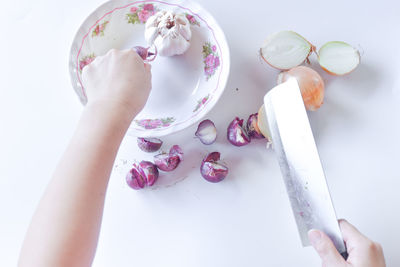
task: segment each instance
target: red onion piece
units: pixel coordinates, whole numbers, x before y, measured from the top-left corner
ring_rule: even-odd
[[[145,179],[140,173],[137,165],[135,164],[134,164],[132,169],[130,170],[126,176],[126,181],[127,183],[132,189],[139,190],[145,187]]]
[[[162,145],[162,140],[155,138],[138,138],[137,141],[139,147],[142,151],[149,152],[154,152],[159,150]]]
[[[203,120],[198,126],[196,133],[195,132],[196,137],[198,137],[203,144],[208,145],[213,144],[215,141],[217,137],[217,131],[215,125],[212,121],[207,119],[208,120]]]
[[[154,155],[154,160],[155,164],[160,170],[168,172],[175,170],[183,158],[183,152],[181,148],[177,145],[173,145],[169,152],[170,153],[161,153],[155,156]]]
[[[146,186],[152,186],[157,181],[159,174],[157,167],[152,163],[147,161],[141,161],[138,165],[134,164],[132,169],[129,171],[126,177],[126,181],[129,186],[133,189],[138,190],[142,189]]]
[[[258,118],[258,113],[256,113],[250,115],[247,121],[246,126],[247,133],[250,138],[261,139],[265,138],[262,134],[257,124]]]
[[[251,140],[243,127],[243,119],[239,119],[237,116],[229,125],[227,131],[227,138],[230,143],[236,146],[243,146],[249,144]]]
[[[172,146],[169,152],[169,154],[174,156],[177,155],[182,162],[183,158],[183,151],[179,145],[176,145]]]
[[[133,47],[133,48],[141,58],[145,61],[149,62],[154,61],[157,55],[157,49],[155,46],[155,52],[149,52],[149,49],[152,47],[147,47],[147,48],[139,46],[137,46]]]
[[[147,161],[141,161],[139,164],[139,171],[141,175],[145,178],[147,187],[148,186],[152,186],[157,181],[159,174],[158,170],[156,165],[151,162]]]
[[[219,162],[220,158],[220,153],[218,152],[213,152],[209,154],[203,159],[200,169],[200,170],[202,177],[208,181],[213,183],[217,183],[221,181],[227,176],[228,172],[228,167]]]

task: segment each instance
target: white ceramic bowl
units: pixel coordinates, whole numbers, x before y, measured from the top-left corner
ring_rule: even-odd
[[[189,127],[203,118],[217,102],[224,90],[229,74],[230,64],[229,49],[223,32],[213,17],[197,3],[187,0],[145,1],[113,0],[106,3],[96,9],[83,23],[76,34],[71,48],[69,68],[73,87],[84,105],[87,100],[81,80],[81,69],[97,56],[103,55],[112,48],[121,49],[127,49],[138,45],[147,46],[144,37],[144,24],[149,16],[160,10],[170,10],[176,13],[185,13],[191,24],[192,34],[191,45],[187,52],[183,55],[171,57],[162,57],[158,56],[152,64],[153,88],[145,107],[132,123],[128,132],[130,136],[151,137],[158,137],[167,135]]]

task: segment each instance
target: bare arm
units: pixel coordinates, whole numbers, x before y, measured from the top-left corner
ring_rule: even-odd
[[[89,101],[84,110],[75,133],[69,145],[55,171],[54,175],[41,200],[30,225],[20,255],[19,266],[61,267],[90,266],[95,254],[101,222],[106,190],[115,157],[121,142],[132,120],[143,107],[148,96],[151,86],[150,66],[145,64],[135,52],[129,51],[118,51],[112,50],[105,57],[97,58],[94,62],[84,69],[83,78]]]

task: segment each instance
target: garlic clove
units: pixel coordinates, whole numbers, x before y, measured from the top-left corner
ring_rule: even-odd
[[[333,41],[325,44],[319,49],[318,54],[318,60],[320,65],[324,70],[330,74],[335,75],[343,75],[347,74],[351,72],[359,65],[360,61],[360,55],[359,51],[350,45],[344,42],[337,41]]]

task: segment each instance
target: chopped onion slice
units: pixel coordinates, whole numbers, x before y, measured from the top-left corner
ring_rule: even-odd
[[[201,174],[203,178],[210,182],[215,183],[222,181],[227,175],[228,173],[228,167],[223,164],[219,162],[220,158],[220,153],[218,152],[212,152],[205,157],[202,162],[200,169]]]
[[[325,44],[319,49],[318,54],[318,61],[322,68],[330,74],[335,75],[342,75],[347,74],[351,72],[359,65],[360,61],[360,56],[359,51],[350,45],[344,42],[337,41],[333,41]]]
[[[199,125],[197,130],[195,134],[203,144],[208,145],[213,144],[215,141],[217,137],[217,130],[213,122],[212,121],[207,119],[208,120],[203,120]]]
[[[268,36],[260,50],[260,54],[263,59],[269,64],[273,67],[278,69],[285,70],[295,67],[303,63],[315,49],[313,45],[302,36],[292,31],[282,31]]]
[[[163,141],[157,138],[138,138],[137,140],[138,146],[142,151],[149,152],[154,152],[159,150],[162,145]]]
[[[227,129],[227,138],[230,143],[236,146],[243,146],[249,144],[251,141],[250,137],[249,137],[243,124],[243,119],[239,119],[237,116],[229,125]]]
[[[183,159],[183,152],[181,148],[177,145],[175,145],[170,149],[169,153],[161,153],[155,156],[154,157],[154,162],[155,164],[160,170],[168,172],[175,170]]]

